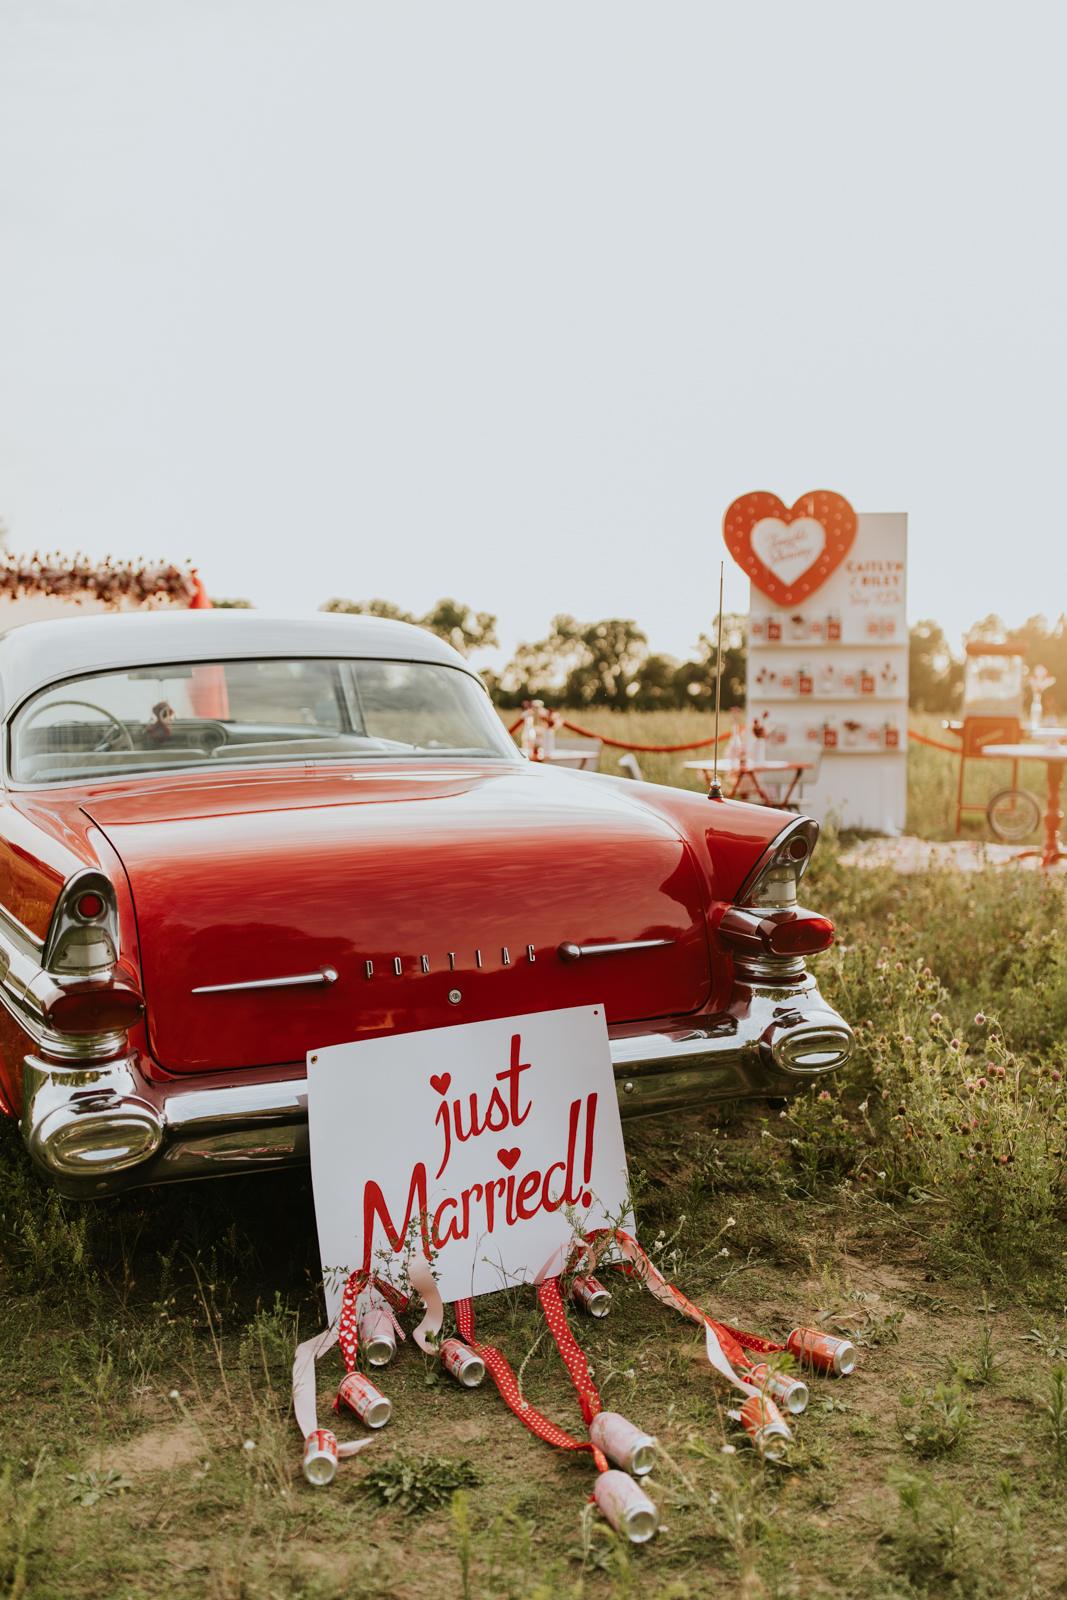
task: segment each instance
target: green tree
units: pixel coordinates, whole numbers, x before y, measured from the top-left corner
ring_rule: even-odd
[[[477,650],[496,647],[498,642],[495,630],[497,617],[487,612],[475,612],[469,607],[449,598],[439,600],[431,611],[420,619],[391,602],[380,599],[358,602],[336,597],[323,604],[319,609],[324,612],[372,616],[408,623],[422,628],[449,642],[464,658]]]
[[[675,704],[680,708],[686,706],[702,711],[714,711],[717,654],[718,620],[716,616],[709,635],[700,634],[697,658],[686,662],[675,671]],[[738,613],[728,613],[723,616],[722,641],[722,676],[721,707],[725,710],[746,705],[747,615]]]
[[[953,658],[942,628],[935,621],[928,619],[914,624],[909,633],[909,704],[915,711],[948,714],[959,711],[961,701],[963,678],[963,663]],[[975,626],[985,627],[999,619],[986,619],[986,623]]]
[[[631,619],[610,618],[594,623],[580,623],[565,613],[553,618],[551,634],[534,644],[520,644],[501,681],[511,704],[520,704],[524,699],[541,698],[549,703],[575,708],[593,705],[608,705],[620,710],[629,707],[640,690],[640,670],[648,658],[646,637]]]

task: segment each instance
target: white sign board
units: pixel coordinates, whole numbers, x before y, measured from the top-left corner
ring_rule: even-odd
[[[907,517],[902,514],[859,514],[854,542],[823,583],[795,606],[784,608],[751,583],[747,676],[747,718],[764,728],[767,759],[805,762],[800,788],[802,809],[823,823],[833,816],[840,824],[898,835],[905,825],[907,796],[908,633],[906,619]],[[787,527],[775,519],[774,539],[758,522],[750,535],[753,550],[783,582],[795,581],[798,563],[816,559],[818,542],[803,518]],[[796,551],[779,534],[799,528],[802,534]]]
[[[626,1162],[603,1006],[583,1006],[360,1041],[308,1052],[308,1103],[313,1185],[329,1320],[337,1319],[346,1276],[363,1266],[399,1284],[407,1254],[429,1243],[435,1277],[445,1303],[531,1280],[575,1231],[619,1224],[629,1203]]]

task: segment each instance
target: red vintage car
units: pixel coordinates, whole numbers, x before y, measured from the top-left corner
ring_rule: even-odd
[[[795,903],[819,830],[807,817],[525,761],[505,733],[477,674],[448,644],[407,624],[341,615],[279,621],[250,611],[112,615],[25,625],[0,636],[5,745],[0,847],[0,1082],[4,1112],[18,1118],[31,1158],[65,1196],[95,1197],[139,1185],[268,1169],[307,1161],[305,1066],[308,1050],[358,1038],[589,1003],[604,1003],[623,1118],[745,1097],[784,1097],[843,1064],[854,1045],[850,1028],[821,998],[803,958],[832,942],[832,924]]]

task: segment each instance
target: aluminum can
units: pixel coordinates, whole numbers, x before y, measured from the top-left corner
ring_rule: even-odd
[[[792,1441],[792,1435],[775,1402],[766,1396],[752,1396],[747,1399],[741,1408],[740,1417],[744,1427],[764,1456],[771,1460],[780,1460],[785,1455],[787,1447]]]
[[[658,1455],[657,1441],[645,1433],[620,1414],[609,1412],[600,1412],[589,1425],[589,1438],[616,1466],[635,1477],[641,1477],[652,1471]]]
[[[821,1373],[839,1376],[849,1375],[854,1369],[856,1362],[856,1349],[849,1340],[834,1337],[817,1330],[798,1328],[789,1333],[787,1348],[803,1366],[807,1366]]]
[[[337,1471],[338,1461],[338,1443],[335,1435],[327,1429],[318,1429],[309,1434],[305,1440],[303,1458],[303,1475],[308,1482],[316,1486],[324,1486],[332,1481]]]
[[[784,1374],[771,1371],[764,1363],[750,1369],[743,1376],[782,1407],[795,1416],[804,1412],[810,1398],[808,1387],[803,1381]]]
[[[659,1513],[655,1505],[633,1478],[621,1470],[611,1470],[598,1476],[594,1489],[594,1499],[599,1509],[613,1528],[633,1543],[642,1543],[653,1537],[659,1526]]]
[[[396,1350],[395,1331],[389,1316],[383,1307],[371,1304],[363,1312],[358,1321],[358,1341],[363,1348],[368,1362],[374,1366],[384,1366],[394,1357]]]
[[[612,1294],[593,1276],[580,1276],[573,1278],[569,1293],[589,1314],[596,1318],[602,1318],[608,1315],[612,1300]]]
[[[392,1402],[363,1374],[355,1370],[345,1376],[340,1385],[333,1407],[339,1413],[342,1403],[354,1412],[369,1428],[376,1429],[383,1427],[388,1421],[392,1412]]]
[[[482,1384],[486,1371],[484,1361],[461,1340],[453,1337],[444,1341],[439,1352],[445,1370],[463,1386],[473,1388]]]

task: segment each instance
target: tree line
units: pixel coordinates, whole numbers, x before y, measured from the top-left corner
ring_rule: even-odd
[[[519,709],[525,700],[538,699],[555,708],[577,710],[592,706],[645,710],[714,709],[717,616],[687,662],[649,650],[647,637],[632,619],[610,618],[585,623],[561,612],[543,640],[520,644],[503,671],[481,670],[494,702],[503,709]],[[952,652],[942,627],[928,618],[910,628],[909,704],[916,711],[947,715],[959,713],[962,701],[964,665]],[[384,617],[423,627],[454,646],[464,657],[498,645],[495,614],[477,611],[451,598],[442,599],[422,617],[384,600],[353,601],[334,597],[321,606],[322,611]],[[1057,689],[1044,697],[1047,712],[1067,703],[1067,616],[1051,624],[1043,615],[1032,616],[1022,627],[1010,631],[999,617],[991,614],[968,630],[967,640],[985,639],[1026,643],[1028,666],[1042,665],[1058,680]],[[723,618],[723,659],[722,708],[745,707],[746,615],[726,612]],[[213,601],[216,606],[248,606],[248,601]]]

